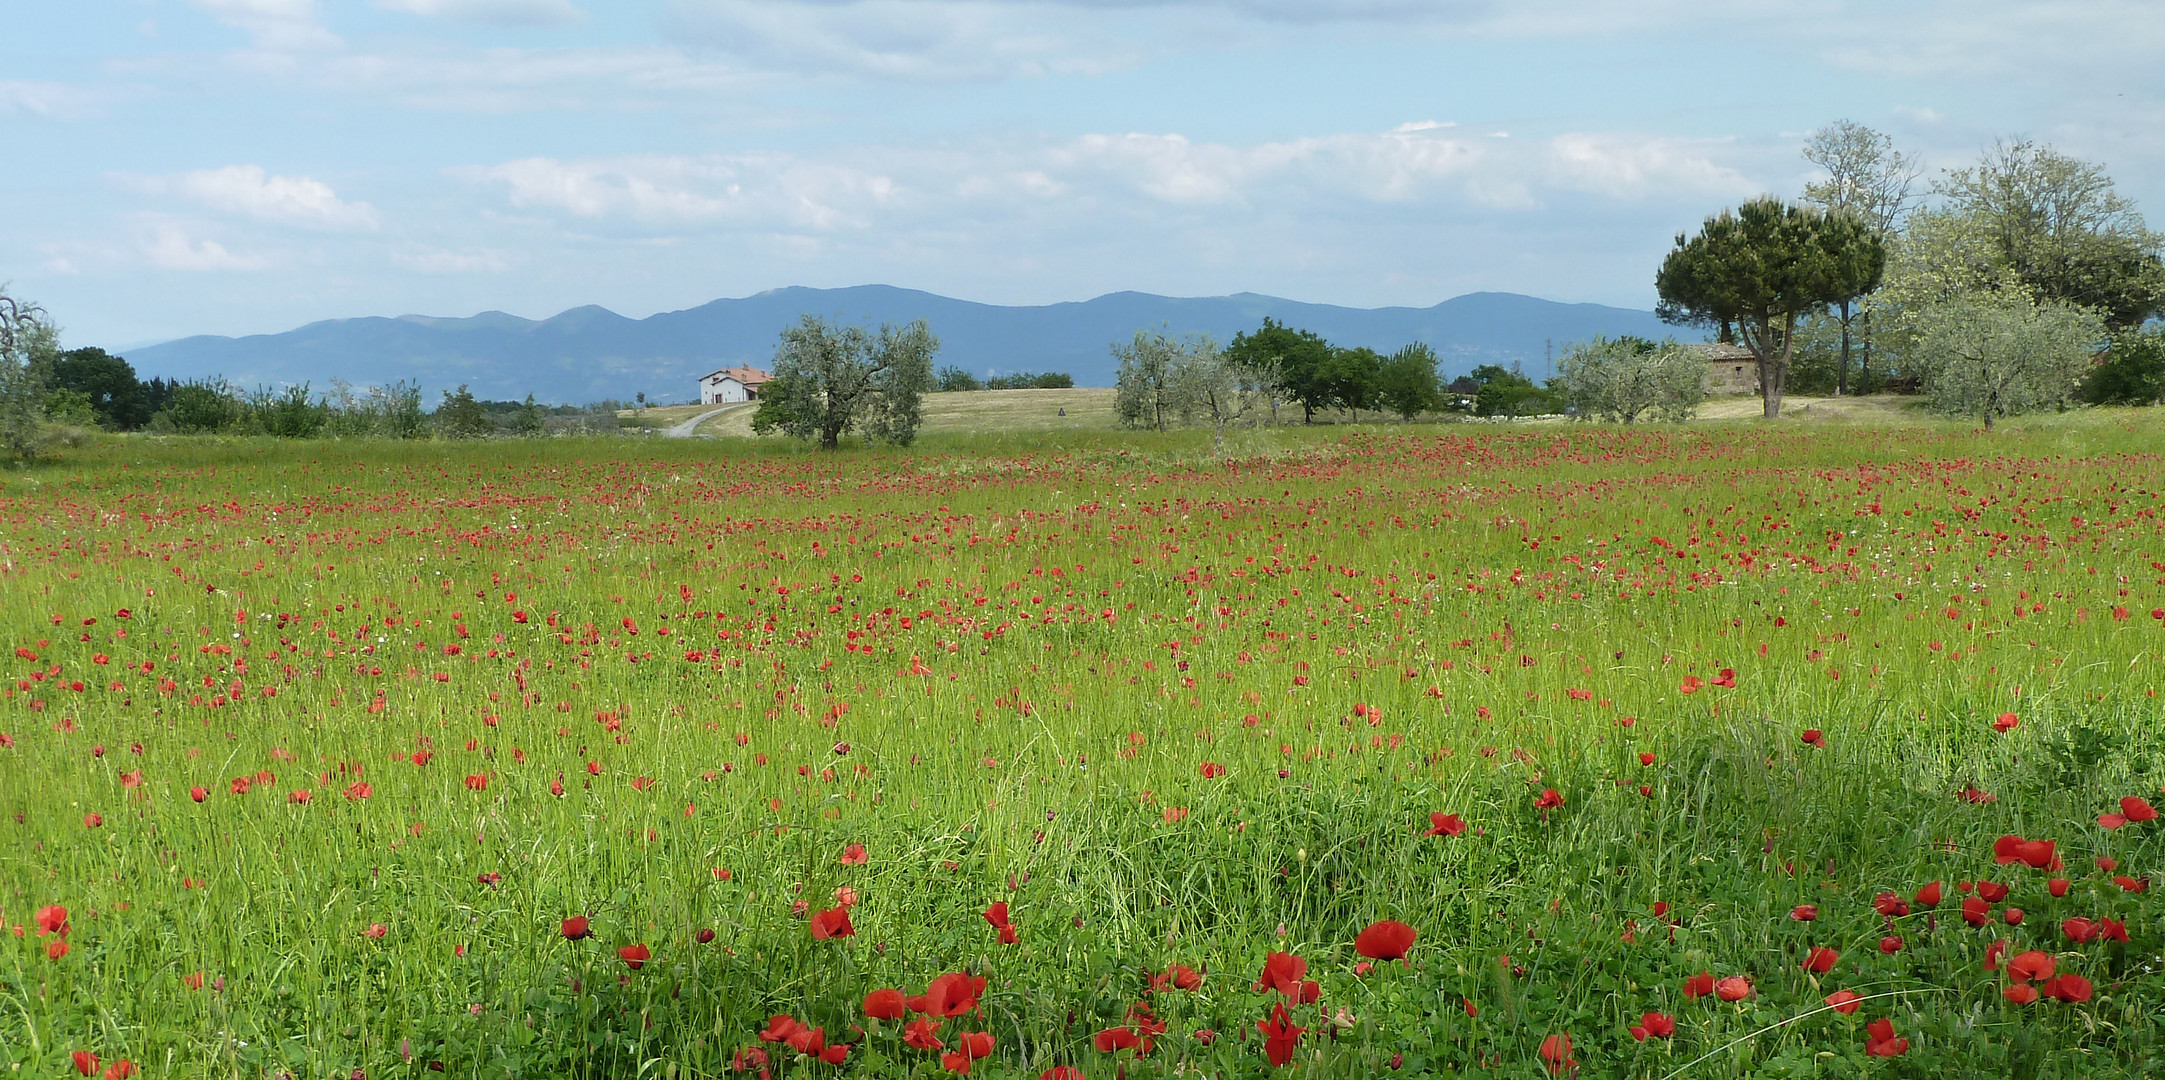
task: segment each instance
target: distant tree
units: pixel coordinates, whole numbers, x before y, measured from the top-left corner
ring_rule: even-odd
[[[314,400],[306,383],[287,387],[280,391],[260,390],[249,398],[246,405],[253,427],[262,433],[278,437],[303,439],[315,437],[322,433],[329,419],[330,408],[327,403]]]
[[[913,441],[921,420],[921,397],[932,381],[932,359],[939,345],[922,319],[901,327],[883,325],[876,335],[858,326],[834,327],[816,316],[804,315],[798,325],[783,332],[774,360],[774,378],[763,388],[752,426],[759,433],[777,430],[797,438],[818,440],[821,449],[837,449],[842,434],[859,429],[870,439],[905,446]]]
[[[2057,302],[2096,311],[2110,329],[2134,329],[2165,308],[2165,262],[2161,262],[2161,236],[2150,231],[2132,202],[2120,195],[2102,167],[2063,155],[2052,148],[2020,140],[1995,144],[1974,167],[1950,171],[1938,186],[1944,213],[1971,220],[2031,296],[2041,303]]]
[[[494,426],[489,422],[486,411],[474,397],[464,383],[454,391],[444,391],[442,401],[434,414],[439,436],[451,439],[481,438],[490,435]]]
[[[958,366],[945,366],[938,371],[935,383],[935,389],[940,392],[966,392],[984,389],[984,384],[970,372]]]
[[[153,416],[150,428],[155,431],[179,434],[215,434],[229,432],[242,420],[244,409],[236,394],[222,379],[184,381],[173,386],[167,406]]]
[[[34,461],[41,448],[41,433],[48,393],[47,377],[57,337],[42,308],[12,296],[0,286],[0,441],[10,455],[25,463]]]
[[[1468,377],[1478,385],[1475,395],[1474,412],[1479,416],[1512,418],[1547,414],[1555,410],[1555,402],[1549,393],[1518,372],[1492,364],[1477,366]]]
[[[1265,388],[1261,379],[1251,368],[1230,359],[1206,336],[1194,336],[1185,341],[1172,358],[1167,381],[1167,396],[1175,413],[1185,423],[1203,424],[1213,429],[1213,456],[1222,452],[1226,426],[1250,419],[1264,398]]]
[[[2123,405],[2165,404],[2165,330],[2155,329],[2143,332],[2126,332],[2116,336],[2105,357],[2091,368],[2084,378],[2080,392],[2081,399],[2094,404]]]
[[[111,430],[136,430],[147,424],[152,412],[145,387],[130,364],[123,358],[111,355],[101,348],[85,347],[58,353],[50,370],[53,388],[79,392],[87,400],[99,425]]]
[[[1399,349],[1383,361],[1377,385],[1379,406],[1397,413],[1403,420],[1410,421],[1423,412],[1430,411],[1440,406],[1443,394],[1437,371],[1437,357],[1433,349],[1423,343],[1415,342]]]
[[[1708,218],[1697,236],[1680,235],[1656,276],[1660,317],[1673,323],[1719,326],[1725,335],[1733,331],[1756,358],[1766,418],[1778,417],[1800,318],[1848,297],[1854,299],[1878,281],[1885,259],[1884,245],[1858,220],[1763,197]]]
[[[1073,388],[1074,384],[1073,378],[1069,373],[1061,372],[1046,372],[1037,376],[1035,382],[1036,388],[1045,389],[1066,389]]]
[[[522,437],[534,437],[544,433],[545,425],[544,415],[533,396],[530,392],[514,414],[513,429],[516,434]]]
[[[1073,382],[1071,375],[1056,372],[1038,373],[1025,371],[988,378],[984,381],[983,388],[993,390],[1072,388]]]
[[[1334,348],[1325,369],[1325,382],[1329,401],[1350,409],[1357,424],[1362,409],[1378,406],[1384,359],[1369,347]]]
[[[1194,351],[1200,344],[1198,340],[1175,341],[1161,332],[1138,331],[1131,342],[1113,347],[1113,355],[1117,362],[1115,414],[1124,427],[1163,430],[1176,408],[1170,386],[1177,363],[1185,353]]]
[[[1887,135],[1849,120],[1841,120],[1814,131],[1803,151],[1803,157],[1826,172],[1826,178],[1806,184],[1804,200],[1831,215],[1856,218],[1885,247],[1915,200],[1915,190],[1920,171],[1914,160],[1897,149]],[[1870,316],[1856,301],[1878,284],[1876,278],[1855,297],[1842,297],[1834,302],[1834,319],[1839,329],[1839,350],[1833,388],[1837,396],[1849,393],[1853,338],[1863,337],[1865,378],[1870,378]]]
[[[1314,411],[1332,406],[1336,400],[1331,368],[1335,351],[1329,343],[1311,331],[1293,329],[1266,317],[1261,328],[1251,333],[1238,333],[1224,351],[1229,358],[1257,373],[1270,389],[1274,421],[1277,403],[1282,400],[1301,404],[1304,422],[1312,422]]]
[[[1669,340],[1660,344],[1641,338],[1627,336],[1614,339],[1599,337],[1569,347],[1560,359],[1556,386],[1565,402],[1583,419],[1603,418],[1630,425],[1645,416],[1674,423],[1689,419],[1706,395],[1707,365],[1699,353]]]
[[[1951,414],[1977,417],[1989,430],[1995,417],[2066,407],[2074,400],[2080,382],[2106,338],[2106,326],[2095,313],[2058,302],[2035,304],[2020,296],[1963,298],[1935,307],[1924,317],[1913,355],[1927,395],[1935,408]]]

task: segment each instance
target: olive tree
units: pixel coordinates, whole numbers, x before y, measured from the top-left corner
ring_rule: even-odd
[[[824,319],[806,314],[796,326],[784,331],[774,358],[773,378],[760,389],[760,405],[751,422],[756,433],[779,432],[802,439],[817,439],[821,449],[836,450],[842,435],[856,429],[871,440],[906,446],[913,441],[921,421],[921,399],[932,379],[932,359],[940,345],[922,319],[900,327],[882,325],[877,334],[858,326],[831,327]]]
[[[1196,335],[1184,342],[1172,357],[1166,381],[1167,401],[1184,423],[1208,425],[1213,431],[1213,455],[1221,453],[1227,425],[1250,420],[1267,401],[1267,386],[1258,371],[1221,351],[1211,338]]]
[[[1164,430],[1169,415],[1177,412],[1171,386],[1172,375],[1181,358],[1200,346],[1194,339],[1177,341],[1158,331],[1138,331],[1129,343],[1113,346],[1112,351],[1117,363],[1115,411],[1119,421],[1124,427]]]
[[[39,451],[48,395],[47,374],[57,349],[57,336],[41,307],[12,296],[0,288],[0,442],[9,454],[24,462],[33,461]]]
[[[2066,407],[2074,400],[2080,381],[2108,338],[2104,321],[2087,310],[2056,302],[2034,303],[2023,297],[1972,295],[1935,306],[1921,319],[1911,358],[1923,379],[1923,388],[1935,409],[1951,414],[1977,417],[1989,430],[1995,417]]]
[[[1605,418],[1629,425],[1644,417],[1676,423],[1689,419],[1707,394],[1707,363],[1701,353],[1670,340],[1659,344],[1629,336],[1615,339],[1600,337],[1573,345],[1561,356],[1554,386],[1582,418]]]

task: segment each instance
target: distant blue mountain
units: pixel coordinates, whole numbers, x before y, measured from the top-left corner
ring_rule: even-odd
[[[1204,333],[1224,342],[1270,318],[1318,333],[1333,343],[1387,352],[1419,340],[1438,350],[1447,379],[1484,363],[1518,364],[1533,378],[1549,375],[1549,357],[1569,343],[1599,334],[1661,337],[1673,332],[1648,311],[1555,302],[1509,293],[1474,293],[1428,307],[1364,309],[1305,303],[1249,293],[1207,298],[1175,298],[1132,292],[1043,306],[1000,306],[957,300],[919,291],[876,285],[837,289],[785,288],[632,320],[597,306],[578,307],[539,322],[493,311],[466,318],[378,317],[322,321],[283,333],[243,337],[195,336],[135,350],[128,357],[143,377],[223,377],[245,388],[307,382],[322,390],[333,377],[358,385],[417,380],[429,396],[464,383],[479,397],[577,403],[646,393],[651,401],[695,401],[697,378],[721,366],[769,364],[780,332],[808,313],[842,321],[877,324],[925,318],[942,345],[936,362],[981,374],[1064,370],[1081,386],[1110,386],[1116,373],[1110,347],[1148,329]]]

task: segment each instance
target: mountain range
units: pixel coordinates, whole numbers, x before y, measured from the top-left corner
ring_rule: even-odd
[[[1112,386],[1117,368],[1110,349],[1142,330],[1208,334],[1222,343],[1270,318],[1318,333],[1335,344],[1389,351],[1419,340],[1437,349],[1447,379],[1486,363],[1517,365],[1536,380],[1550,374],[1551,357],[1570,343],[1599,334],[1662,337],[1674,332],[1648,311],[1589,304],[1566,304],[1498,291],[1468,294],[1427,307],[1354,308],[1294,301],[1250,293],[1195,299],[1121,291],[1086,301],[1034,306],[995,306],[889,286],[871,285],[837,289],[783,288],[633,320],[598,306],[577,307],[538,322],[493,310],[462,319],[412,315],[318,321],[284,333],[240,337],[194,336],[133,350],[128,357],[142,377],[223,378],[242,388],[308,383],[320,390],[334,377],[359,386],[413,379],[429,397],[464,383],[478,398],[580,403],[645,393],[651,401],[696,401],[698,377],[725,365],[769,366],[779,333],[805,314],[867,325],[924,318],[941,344],[935,366],[956,365],[979,375],[1058,370],[1084,386]]]

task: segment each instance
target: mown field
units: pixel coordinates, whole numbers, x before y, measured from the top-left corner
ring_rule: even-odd
[[[927,437],[909,451],[813,452],[740,440],[418,445],[107,440],[0,483],[0,641],[13,666],[0,714],[0,1057],[15,1076],[417,1077],[1026,1076],[2138,1077],[2165,1072],[2159,795],[2165,640],[2165,428],[2154,412],[2088,413],[1977,432],[1962,426],[1429,427],[1240,433],[1214,462],[1205,436]]]

